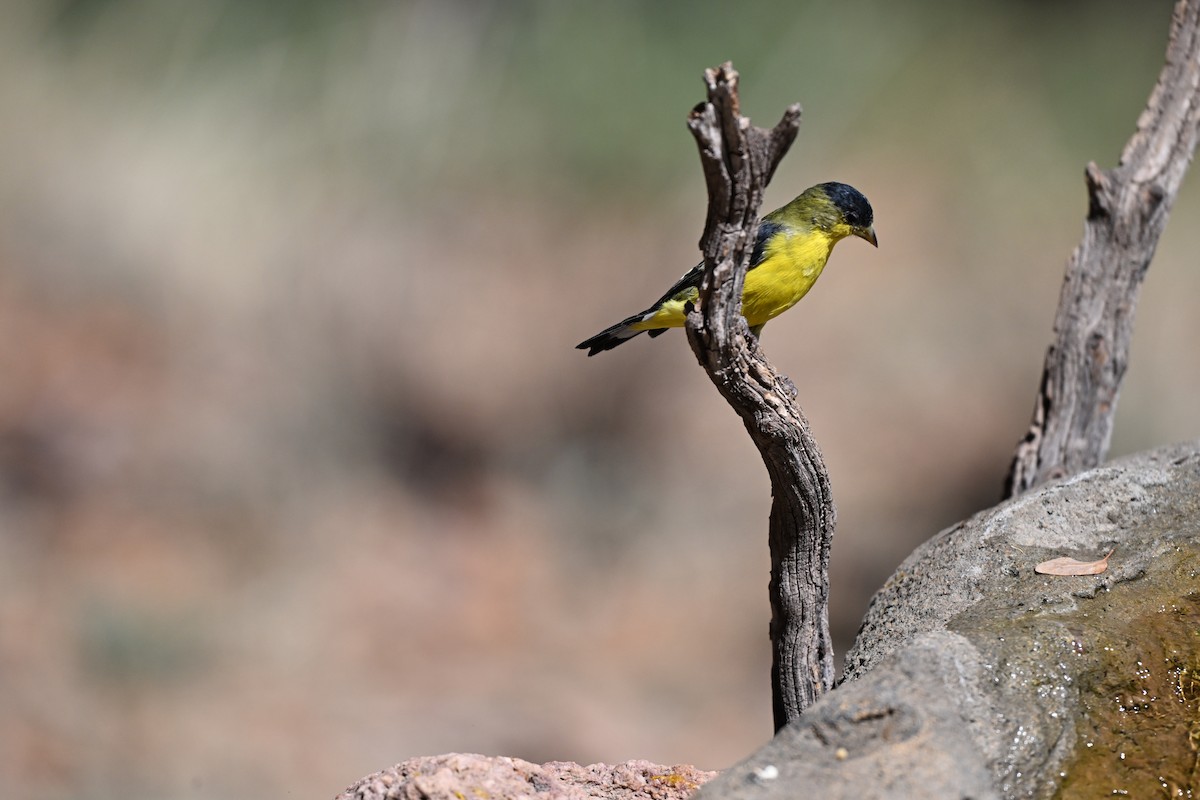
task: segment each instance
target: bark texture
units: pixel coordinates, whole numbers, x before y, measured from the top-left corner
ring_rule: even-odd
[[[709,195],[707,220],[701,244],[707,272],[700,293],[700,307],[688,313],[688,338],[699,361],[725,399],[740,416],[766,464],[772,487],[773,503],[770,517],[772,681],[773,713],[777,731],[791,721],[833,685],[834,671],[828,621],[828,562],[836,516],[827,471],[807,421],[796,402],[796,387],[766,360],[740,312],[742,291],[764,189],[798,132],[801,114],[799,105],[790,106],[774,129],[755,128],[739,111],[737,74],[729,63],[706,71],[707,101],[695,107],[687,122],[698,144]]]
[[[1174,9],[1165,65],[1117,167],[1103,172],[1093,161],[1086,169],[1089,206],[1083,238],[1068,262],[1054,328],[1054,341],[1048,350],[1030,429],[1017,447],[1006,485],[1006,496],[1016,496],[1042,483],[1096,466],[1107,456],[1120,386],[1127,366],[1136,304],[1140,287],[1195,149],[1200,128],[1200,0],[1179,0]]]

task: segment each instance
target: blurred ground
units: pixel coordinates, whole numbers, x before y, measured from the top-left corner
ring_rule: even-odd
[[[787,102],[804,102],[802,135],[768,194],[772,208],[821,179],[852,182],[874,202],[881,249],[843,242],[815,293],[765,332],[769,356],[792,376],[829,462],[840,515],[833,557],[833,626],[844,651],[872,592],[917,542],[996,499],[1011,450],[1027,423],[1065,260],[1082,229],[1084,163],[1114,164],[1160,67],[1170,5],[1116,3],[744,3],[730,20],[722,3],[88,1],[6,2],[0,10],[0,676],[0,796],[45,798],[330,796],[362,775],[413,755],[461,751],[586,762],[637,758],[723,768],[769,737],[766,476],[741,426],[710,388],[678,332],[588,360],[572,345],[649,301],[695,261],[705,197],[684,115],[701,96],[700,70],[728,58],[742,71],[744,108],[759,124],[773,124]],[[1197,191],[1189,181],[1146,282],[1113,454],[1198,434]]]

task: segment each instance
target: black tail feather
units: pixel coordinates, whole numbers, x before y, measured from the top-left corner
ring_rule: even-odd
[[[623,322],[610,327],[577,345],[575,349],[587,349],[589,357],[601,352],[613,349],[626,341],[642,332],[629,329],[627,323]]]
[[[606,329],[577,345],[575,349],[587,349],[589,357],[601,352],[613,349],[641,333],[648,332],[652,338],[666,332],[667,328],[656,329],[645,331],[632,328],[632,324],[641,321],[644,313],[632,316]]]

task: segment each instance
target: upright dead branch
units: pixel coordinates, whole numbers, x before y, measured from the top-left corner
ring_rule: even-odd
[[[1100,465],[1108,451],[1120,385],[1127,365],[1135,309],[1140,287],[1195,149],[1200,128],[1200,0],[1179,0],[1174,9],[1165,65],[1117,167],[1102,172],[1093,161],[1085,171],[1090,203],[1083,237],[1068,263],[1054,326],[1055,338],[1048,350],[1030,429],[1017,447],[1005,490],[1012,497],[1049,480]]]
[[[834,673],[828,618],[828,562],[836,515],[825,465],[802,411],[795,402],[796,387],[767,362],[741,314],[741,295],[756,230],[756,221],[766,185],[798,132],[801,113],[798,104],[787,108],[781,121],[771,130],[755,127],[739,113],[738,74],[727,63],[705,72],[708,100],[695,108],[687,121],[698,145],[709,194],[707,221],[701,244],[707,270],[698,308],[687,315],[688,337],[697,358],[723,396],[742,419],[766,465],[772,485],[773,503],[770,517],[772,680],[774,722],[777,730],[794,719],[833,683]]]

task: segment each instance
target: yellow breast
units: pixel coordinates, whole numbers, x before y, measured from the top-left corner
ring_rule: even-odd
[[[762,263],[747,273],[743,297],[743,314],[751,327],[762,325],[792,307],[809,291],[820,275],[827,262],[835,240],[821,231],[807,231],[801,234],[779,236],[768,249]]]

